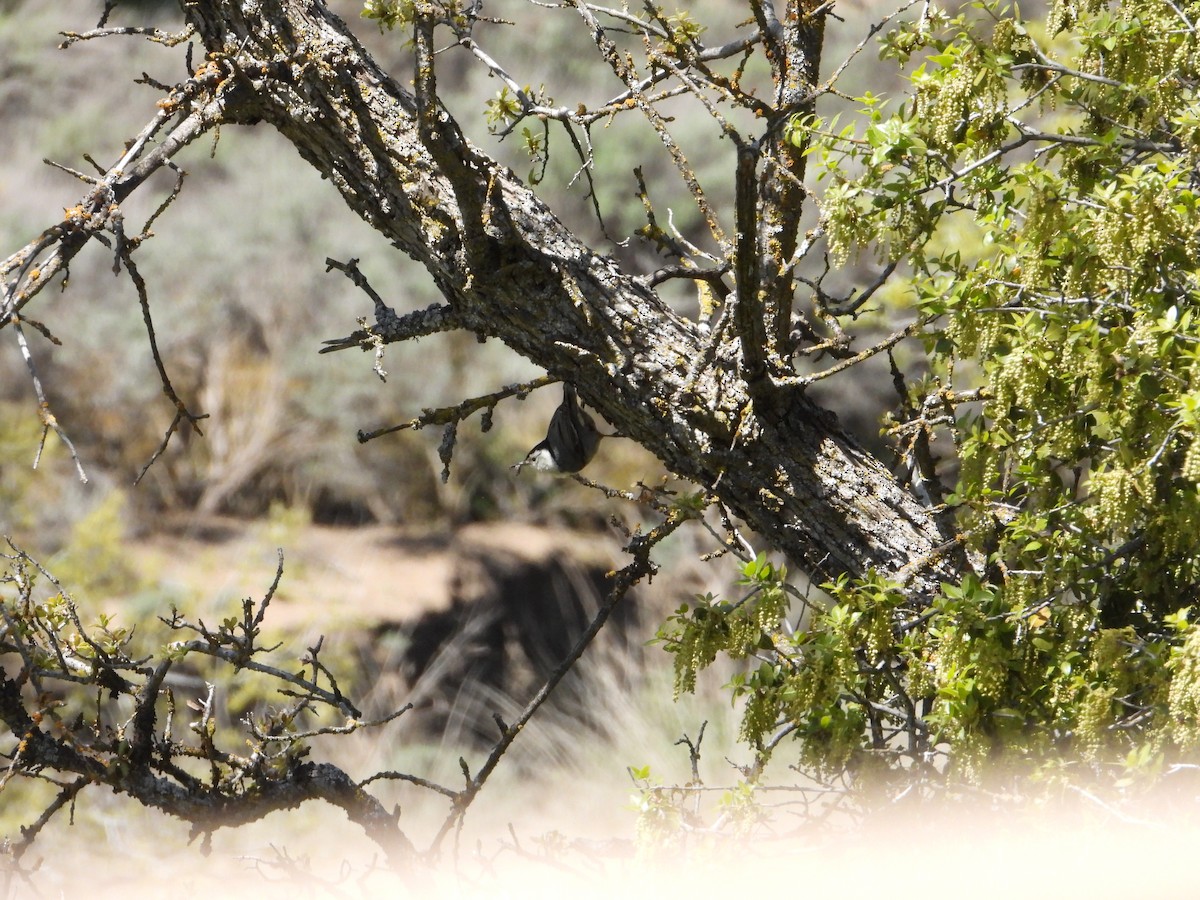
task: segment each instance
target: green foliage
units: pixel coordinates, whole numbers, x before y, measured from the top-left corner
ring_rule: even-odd
[[[361,14],[363,18],[376,20],[382,33],[385,29],[390,31],[398,26],[405,27],[412,24],[416,11],[416,7],[414,3],[403,0],[365,0],[363,10]]]
[[[494,130],[500,126],[516,121],[522,113],[522,108],[519,98],[505,85],[493,99],[487,101],[486,105],[485,118],[490,128]]]
[[[1190,137],[1179,125],[1194,114],[1197,47],[1170,7],[1132,3],[1115,16],[1057,4],[1052,21],[1075,22],[1075,34],[1058,37],[1058,69],[1048,69],[1051,46],[1041,49],[1022,24],[998,18],[990,38],[960,23],[935,60],[951,54],[959,70],[921,68],[912,119],[941,159],[928,176],[912,167],[906,190],[930,193],[952,172],[974,171],[958,181],[968,194],[983,247],[973,258],[945,252],[915,262],[911,283],[921,310],[929,317],[928,344],[938,375],[933,390],[952,389],[955,370],[973,362],[972,386],[982,386],[983,404],[955,423],[964,463],[954,498],[977,547],[999,571],[992,580],[1025,605],[1066,598],[1095,607],[1103,624],[1155,621],[1195,600],[1198,562],[1193,543],[1200,496],[1189,460],[1197,432],[1192,420],[1199,339],[1195,321],[1197,242]],[[1042,60],[1036,104],[1055,110],[1045,122],[1013,124],[1013,111],[1029,102],[997,93],[992,84],[1032,59]],[[1017,143],[1036,146],[1034,157],[997,168],[984,160]],[[980,76],[966,100],[959,95],[962,61],[969,57]],[[959,121],[955,140],[945,123]],[[1033,86],[1021,75],[1022,94]]]
[[[681,604],[660,631],[659,638],[675,656],[675,696],[695,690],[696,673],[712,663],[718,652],[726,652],[739,659],[751,655],[762,645],[770,646],[770,633],[778,629],[788,606],[782,580],[785,570],[776,570],[761,553],[758,558],[742,566],[740,584],[750,589],[737,604],[721,603],[711,594],[697,597],[694,604]]]
[[[669,55],[683,57],[690,55],[688,49],[690,45],[698,41],[707,29],[705,25],[693,19],[690,11],[682,10],[664,19],[659,15],[659,21],[665,25],[668,36],[668,44],[662,49]]]
[[[114,489],[72,526],[68,541],[53,562],[57,572],[83,595],[93,597],[110,597],[130,593],[138,587],[138,578],[128,556],[127,537],[125,525],[127,502],[124,492]]]
[[[678,854],[697,850],[695,843],[721,846],[717,839],[726,840],[731,836],[750,838],[772,818],[762,803],[755,782],[744,778],[731,787],[715,793],[695,778],[684,785],[665,785],[653,774],[650,766],[641,766],[628,769],[637,791],[631,797],[631,806],[638,814],[636,833],[640,852],[648,854]],[[715,796],[716,802],[707,804],[700,802],[705,795]],[[711,825],[705,820],[710,817],[721,823]]]
[[[27,495],[26,474],[37,450],[42,425],[30,414],[27,407],[14,403],[0,403],[0,511],[0,527],[7,533],[30,528],[36,517],[35,505]]]
[[[485,102],[485,120],[491,133],[503,136],[513,129],[532,108],[553,106],[553,99],[547,94],[544,84],[535,91],[531,86],[527,85],[516,94],[506,85],[495,96]],[[543,121],[541,133],[537,133],[527,126],[522,127],[520,133],[520,144],[525,153],[535,165],[527,177],[531,184],[538,184],[543,180],[549,160],[549,133]]]
[[[1200,234],[1195,176],[1200,75],[1199,3],[1126,2],[1118,6],[1055,2],[1044,27],[1020,20],[1014,6],[996,2],[970,4],[956,17],[934,12],[884,35],[881,55],[908,69],[912,93],[901,105],[870,94],[857,99],[864,127],[811,117],[793,120],[789,131],[820,163],[822,225],[836,261],[861,253],[903,263],[903,286],[922,321],[930,376],[912,387],[912,418],[893,430],[955,447],[946,513],[955,515],[965,576],[929,599],[874,577],[825,585],[830,603],[790,622],[759,585],[738,605],[707,597],[677,610],[662,635],[675,658],[677,691],[694,688],[696,673],[721,653],[755,661],[731,686],[746,699],[742,734],[766,755],[786,733],[802,737],[801,761],[821,771],[874,760],[922,764],[947,751],[950,771],[975,778],[988,760],[1048,771],[1066,764],[1151,770],[1200,744],[1200,636],[1188,616],[1200,592],[1200,326]]]
[[[631,796],[631,804],[638,814],[636,830],[638,841],[642,846],[660,849],[677,849],[681,841],[684,797],[680,788],[664,787],[652,774],[650,766],[630,767],[630,775],[638,792]]]
[[[1079,602],[1043,604],[1032,611],[1002,587],[968,576],[960,586],[947,585],[926,609],[914,616],[905,590],[874,577],[828,583],[829,605],[807,609],[803,626],[790,630],[785,623],[788,610],[767,612],[763,597],[786,595],[782,574],[758,559],[742,570],[759,570],[761,580],[743,576],[742,585],[755,585],[741,602],[728,605],[708,595],[678,609],[660,632],[660,639],[675,658],[676,692],[695,690],[696,674],[722,654],[753,661],[731,681],[732,694],[745,700],[740,737],[757,748],[759,771],[785,737],[799,738],[796,750],[804,767],[823,777],[850,769],[932,762],[946,750],[951,773],[972,780],[985,774],[985,763],[1027,770],[1056,770],[1069,763],[1150,769],[1200,744],[1200,633],[1190,625],[1187,609],[1168,616],[1157,627],[1102,628],[1095,609]],[[751,621],[760,623],[757,641],[746,640]]]
[[[469,20],[459,0],[438,0],[432,3],[420,4],[412,0],[363,0],[362,18],[376,21],[381,32],[393,30],[398,27],[405,29],[412,25],[420,13],[431,14],[440,21],[449,21],[460,25]]]

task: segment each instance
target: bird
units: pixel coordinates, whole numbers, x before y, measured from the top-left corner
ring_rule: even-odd
[[[556,474],[564,474],[578,472],[588,464],[594,456],[601,438],[608,436],[598,430],[592,417],[581,409],[574,386],[563,382],[563,400],[552,416],[546,438],[533,447],[522,461],[512,466],[519,473],[524,466],[531,465],[539,471]]]

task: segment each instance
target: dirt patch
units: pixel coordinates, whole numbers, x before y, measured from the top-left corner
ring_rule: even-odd
[[[479,590],[478,568],[484,560],[493,570],[557,560],[572,560],[580,569],[611,569],[619,551],[610,539],[523,524],[499,523],[470,525],[451,534],[434,534],[393,526],[345,528],[317,525],[293,527],[223,518],[166,521],[130,547],[138,569],[165,594],[203,598],[206,607],[223,599],[261,598],[274,580],[280,547],[284,552],[284,574],[267,619],[273,628],[292,630],[318,625],[329,632],[357,627],[377,627],[413,621],[425,614],[448,610],[454,598],[471,599]]]

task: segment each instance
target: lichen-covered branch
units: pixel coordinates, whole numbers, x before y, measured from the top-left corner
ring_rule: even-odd
[[[816,407],[799,389],[781,385],[751,399],[746,384],[720,353],[706,353],[707,333],[670,310],[643,281],[579,240],[527,186],[472,146],[444,109],[427,103],[423,118],[419,98],[378,67],[345,26],[322,5],[273,0],[251,6],[209,1],[184,6],[209,52],[229,56],[240,70],[266,73],[272,88],[242,94],[234,118],[268,122],[294,143],[300,153],[339,189],[350,208],[425,266],[442,292],[456,324],[483,337],[495,337],[561,379],[576,383],[580,396],[625,435],[652,451],[670,470],[715,492],[727,508],[810,572],[824,577],[876,567],[892,573],[944,542],[933,516],[887,469],[847,437],[831,414]],[[794,60],[786,105],[804,98],[818,59],[819,16],[790,26],[805,38],[808,55]],[[416,81],[425,93],[436,85],[429,53]],[[931,590],[938,579],[938,566],[916,586]],[[779,269],[786,270],[791,258],[785,246]],[[780,238],[768,228],[767,243]]]
[[[193,641],[168,643],[146,659],[133,656],[134,632],[109,620],[85,627],[72,598],[41,564],[12,544],[0,560],[0,716],[0,752],[8,761],[0,793],[16,778],[49,779],[62,786],[59,794],[9,847],[15,863],[56,812],[89,787],[102,786],[190,824],[197,835],[258,820],[275,811],[318,799],[340,807],[397,866],[413,858],[415,850],[393,815],[336,765],[308,761],[308,739],[317,734],[344,734],[384,724],[407,711],[407,706],[375,721],[363,721],[311,647],[303,659],[300,674],[261,660],[273,651],[258,644],[263,617],[282,571],[282,557],[276,580],[261,602],[245,601],[241,617],[231,617],[214,629],[176,615],[166,623],[175,629],[188,628],[201,636]],[[214,714],[215,683],[191,705],[198,712],[181,737],[172,732],[176,693],[166,685],[169,673],[199,653],[228,663],[231,671],[244,670],[268,677],[263,690],[273,688],[290,701],[281,708],[264,709],[247,719],[245,732],[219,721]],[[321,706],[344,714],[343,724],[303,728],[303,724]],[[116,697],[132,695],[133,714],[124,721]],[[172,713],[160,727],[159,716],[164,709]]]

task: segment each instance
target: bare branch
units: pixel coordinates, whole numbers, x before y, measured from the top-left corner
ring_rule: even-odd
[[[72,804],[80,791],[91,783],[89,779],[81,776],[62,788],[59,793],[34,822],[29,825],[20,827],[20,840],[13,843],[9,849],[13,859],[18,863],[38,835],[58,811],[68,804]]]
[[[141,309],[153,360],[165,394],[175,409],[175,416],[161,444],[135,478],[135,484],[139,483],[149,468],[164,452],[171,437],[181,422],[186,421],[197,435],[203,434],[198,424],[201,420],[208,418],[208,414],[193,414],[179,397],[168,375],[158,345],[151,314],[147,286],[131,256],[135,244],[121,239],[117,248],[118,259],[123,263],[135,287]]]
[[[169,47],[173,47],[188,40],[195,35],[195,27],[189,24],[182,31],[175,33],[165,32],[153,27],[145,27],[125,26],[93,29],[83,33],[67,31],[59,33],[66,39],[59,45],[59,49],[66,49],[76,42],[117,35],[146,37],[149,41]]]
[[[843,59],[831,74],[816,89],[816,93],[821,94],[833,92],[837,82],[857,56],[872,42],[876,35],[894,20],[919,2],[928,2],[928,0],[907,0],[902,5],[870,26],[867,33],[863,38]]]
[[[305,731],[290,731],[280,734],[269,733],[262,731],[252,717],[247,716],[245,721],[254,736],[263,743],[288,743],[320,736],[336,735],[343,736],[365,729],[378,728],[398,718],[413,709],[413,703],[406,703],[405,705],[382,717],[368,721],[352,719],[342,726],[325,726]],[[360,787],[381,776],[376,775],[361,782]]]
[[[0,264],[0,278],[5,278],[3,296],[0,300],[0,329],[10,324],[18,313],[60,272],[64,271],[74,257],[91,238],[113,228],[113,213],[119,213],[118,204],[153,173],[170,163],[172,157],[219,120],[229,102],[234,83],[220,66],[210,64],[201,75],[184,83],[168,98],[162,102],[153,118],[129,144],[121,157],[77,205],[67,210],[64,222],[51,227]],[[152,139],[195,98],[202,98],[209,93],[212,98],[183,116],[167,137],[143,154]],[[48,249],[51,254],[35,266],[34,259]],[[6,280],[16,270],[16,279]],[[79,175],[90,182],[92,177]]]
[[[459,792],[443,786],[424,778],[406,773],[394,771],[386,771],[373,774],[359,783],[359,787],[364,787],[377,780],[397,780],[411,783],[438,793],[452,800],[457,800]]]
[[[326,353],[357,347],[367,350],[373,347],[373,337],[384,343],[399,342],[442,332],[460,330],[465,327],[457,313],[448,305],[435,303],[421,310],[398,316],[394,314],[373,326],[366,327],[345,337],[326,341],[319,352]]]
[[[21,670],[0,666],[0,722],[21,741],[0,784],[0,791],[16,776],[40,778],[60,786],[59,796],[23,834],[17,857],[56,812],[85,787],[96,783],[128,795],[145,805],[191,822],[196,835],[242,824],[311,799],[321,799],[338,806],[399,864],[412,859],[415,850],[397,826],[396,818],[336,766],[304,762],[301,742],[317,735],[347,734],[363,728],[379,727],[403,714],[409,706],[372,721],[360,721],[357,711],[340,694],[331,674],[318,660],[319,645],[308,650],[313,677],[294,676],[244,657],[260,651],[253,642],[280,575],[256,608],[247,600],[243,607],[241,644],[229,625],[212,632],[202,625],[188,626],[202,635],[202,640],[175,644],[153,668],[128,658],[124,648],[133,634],[110,633],[105,625],[95,638],[84,628],[72,603],[49,571],[14,545],[10,569],[0,579],[16,587],[18,599],[0,605],[6,639],[0,646],[0,654],[20,654]],[[199,746],[172,739],[169,721],[160,738],[155,733],[156,706],[174,661],[192,652],[206,653],[243,668],[259,671],[301,688],[300,700],[288,711],[268,715],[266,728],[249,721],[251,753],[244,758],[219,749],[214,684],[194,708],[201,714],[189,729]],[[51,659],[39,671],[50,678],[134,694],[134,714],[122,729],[101,725],[102,708],[98,697],[90,740],[62,725],[51,707],[35,708],[23,698],[22,685],[28,682],[38,689],[39,704],[46,695],[38,679],[38,661]],[[308,729],[276,731],[316,702],[332,702],[354,718],[344,724]],[[27,567],[38,569],[57,590],[65,607],[35,602]],[[190,775],[172,761],[180,756],[208,762],[211,775],[206,781]],[[335,685],[326,692],[315,683],[318,673]],[[64,783],[48,775],[52,772],[75,775],[75,779]],[[177,615],[166,624],[177,629],[185,626]],[[68,631],[56,617],[60,609],[65,609]],[[136,688],[117,673],[141,680]],[[168,712],[173,715],[174,703],[168,691]]]
[[[89,482],[73,442],[59,424],[51,409],[26,340],[20,319],[14,316],[11,321],[21,352],[32,381],[38,400],[39,415],[43,425],[42,434],[33,464],[35,470],[38,466],[48,433],[52,428],[67,448],[75,464],[80,481],[85,484]]]
[[[586,4],[573,0],[568,0],[584,20],[602,56],[613,71],[630,89],[631,98],[645,116],[669,154],[703,216],[715,241],[730,256],[732,248],[706,195],[685,155],[667,128],[663,117],[637,88],[638,81],[636,72],[629,68],[616,46],[605,34],[602,27]]]
[[[896,331],[881,341],[846,359],[829,368],[808,376],[802,376],[786,381],[805,387],[815,382],[832,376],[862,362],[867,359],[880,353],[889,350],[906,338],[914,336],[922,332],[924,322],[916,321]]]
[[[643,578],[652,577],[657,567],[650,558],[651,550],[690,518],[676,511],[648,533],[635,535],[626,549],[635,558],[615,575],[607,596],[594,617],[565,658],[550,675],[514,721],[503,728],[501,738],[493,747],[483,765],[474,776],[470,775],[465,762],[461,764],[468,783],[463,790],[456,793],[452,809],[431,844],[429,852],[435,855],[450,831],[459,827],[472,803],[516,737],[579,659],[610,617],[615,608],[633,586]]]
[[[368,328],[362,321],[363,329],[343,338],[327,340],[319,352],[326,353],[358,346],[365,350],[376,346],[376,342],[387,343],[398,342],[441,332],[461,329],[465,327],[452,307],[442,304],[432,304],[425,309],[401,315],[396,314],[373,288],[358,267],[358,259],[352,259],[345,263],[327,257],[326,262],[327,271],[334,269],[341,271],[358,287],[371,298],[375,308],[376,324]]]
[[[523,399],[534,390],[558,382],[553,376],[542,376],[534,380],[505,386],[495,392],[465,400],[453,407],[423,410],[422,415],[406,422],[369,432],[359,431],[358,442],[363,443],[384,435],[408,429],[421,429],[430,425],[455,425],[482,409],[486,409],[482,431],[487,432],[491,424],[491,413],[499,402],[514,396]]]

